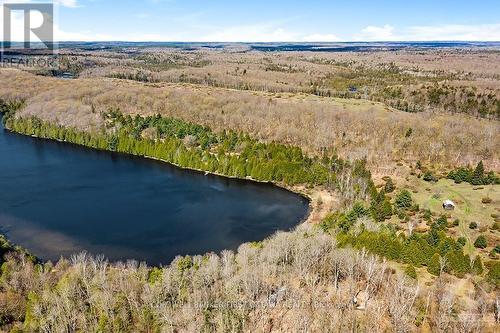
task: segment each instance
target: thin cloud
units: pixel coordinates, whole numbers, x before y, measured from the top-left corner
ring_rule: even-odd
[[[450,25],[428,26],[416,26],[408,28],[408,37],[418,41],[425,40],[451,40],[474,41],[500,41],[500,23],[496,24],[465,25]]]
[[[78,4],[77,0],[54,0],[53,2],[54,4],[69,8],[77,8],[82,6]]]
[[[246,25],[220,29],[216,32],[206,35],[201,38],[201,41],[210,42],[267,42],[290,41],[298,40],[299,39],[297,34],[287,31],[282,28],[276,28],[271,26],[258,24],[256,25]]]
[[[333,34],[323,34],[315,33],[317,34],[308,35],[302,38],[303,41],[308,42],[333,42],[342,41],[339,37]]]
[[[359,41],[500,41],[500,23],[495,24],[463,25],[454,24],[430,26],[413,26],[401,29],[399,32],[392,26],[388,24],[381,26],[368,26],[362,29],[361,33],[354,35],[354,40]]]
[[[355,35],[353,40],[368,41],[389,41],[397,39],[397,36],[394,35],[394,27],[388,24],[382,26],[368,26],[362,29],[361,33]]]

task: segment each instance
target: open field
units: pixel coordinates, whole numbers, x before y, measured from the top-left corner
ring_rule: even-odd
[[[476,186],[466,183],[455,184],[452,180],[446,179],[441,179],[437,182],[428,182],[415,177],[411,177],[407,180],[401,179],[398,182],[398,187],[402,188],[406,188],[410,190],[415,203],[419,205],[420,209],[430,210],[433,216],[438,217],[442,215],[446,215],[449,222],[447,233],[455,238],[461,237],[465,237],[467,241],[465,249],[466,253],[472,256],[481,255],[486,261],[490,252],[495,246],[500,244],[500,231],[493,229],[494,223],[499,222],[500,210],[500,191],[498,185],[486,185]],[[484,249],[476,249],[473,244],[477,237],[482,234],[488,239],[488,246]],[[455,210],[446,210],[442,208],[443,201],[448,199],[451,200],[456,204]],[[471,222],[477,223],[477,228],[473,229],[469,228]],[[492,202],[486,203],[481,202],[485,198],[490,198]],[[453,221],[459,219],[459,225],[453,225]],[[421,224],[425,225],[425,221],[420,221]],[[399,219],[393,219],[394,223]]]

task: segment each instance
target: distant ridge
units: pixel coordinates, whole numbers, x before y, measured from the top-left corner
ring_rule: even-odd
[[[387,42],[380,41],[376,42],[295,42],[250,43],[244,42],[146,42],[112,41],[87,42],[75,41],[63,41],[55,43],[59,49],[65,49],[70,48],[88,50],[101,50],[123,48],[142,48],[157,47],[176,48],[186,50],[193,50],[201,48],[217,49],[221,49],[229,47],[243,47],[247,49],[267,52],[284,51],[311,51],[334,52],[352,52],[375,51],[395,51],[403,49],[462,48],[500,48],[500,41],[496,42],[448,41],[425,41],[421,42],[411,41]],[[43,43],[32,43],[32,48],[39,48],[43,47]],[[21,47],[22,43],[15,42],[11,43],[14,48]]]

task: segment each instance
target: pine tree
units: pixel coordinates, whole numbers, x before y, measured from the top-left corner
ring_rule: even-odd
[[[473,273],[479,275],[483,273],[483,267],[482,262],[480,256],[477,256],[474,261],[473,263],[472,270]]]
[[[484,181],[484,166],[482,161],[480,161],[476,167],[473,174],[471,182],[474,185],[482,185]]]
[[[372,200],[370,209],[372,214],[372,216],[375,220],[379,222],[383,221],[388,218],[392,215],[392,206],[389,199],[385,194],[383,190],[382,190],[376,194]]]
[[[391,178],[388,178],[386,183],[384,187],[384,188],[385,193],[390,193],[394,191],[395,187],[395,186]]]
[[[412,200],[411,193],[407,190],[403,190],[399,192],[395,200],[395,204],[397,208],[403,209],[410,208],[412,205]]]
[[[412,266],[411,264],[406,267],[405,272],[407,275],[413,279],[417,279],[417,274],[415,269],[413,265]]]
[[[439,230],[443,230],[446,229],[447,225],[447,219],[446,215],[441,215],[435,222],[434,226]]]
[[[431,258],[428,267],[429,274],[430,273],[437,276],[440,275],[440,268],[441,270],[440,261],[440,255],[437,253],[435,253]]]
[[[480,235],[476,240],[474,243],[474,246],[477,248],[483,249],[487,247],[487,242],[486,238],[482,235]]]

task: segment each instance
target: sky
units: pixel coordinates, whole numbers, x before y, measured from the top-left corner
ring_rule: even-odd
[[[130,0],[113,1],[108,0],[53,0],[56,4],[55,29],[55,39],[63,41],[137,41],[234,42],[314,42],[361,41],[500,41],[500,0],[473,1],[469,0],[421,0],[417,1],[375,0],[340,1],[336,0],[290,0],[284,1],[262,0],[245,1],[241,0]],[[13,40],[22,41],[22,12],[14,12],[12,27]],[[52,2],[48,0],[0,0],[0,3],[41,2]],[[42,22],[42,15],[31,14],[31,26],[35,27]]]

